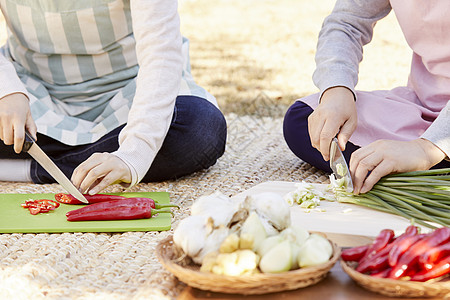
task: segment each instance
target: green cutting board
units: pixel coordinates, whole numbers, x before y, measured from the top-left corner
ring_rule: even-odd
[[[158,214],[149,219],[105,221],[85,221],[71,222],[67,221],[65,214],[71,210],[80,208],[84,205],[70,205],[62,204],[55,210],[48,213],[42,213],[35,215],[31,215],[28,209],[22,208],[20,204],[29,199],[50,199],[54,200],[54,194],[0,194],[0,233],[50,233],[73,232],[116,232],[139,231],[163,231],[171,229],[171,214],[167,213]],[[161,204],[170,202],[169,193],[165,192],[138,192],[134,193],[120,193],[114,194],[129,197],[144,197],[151,198]]]

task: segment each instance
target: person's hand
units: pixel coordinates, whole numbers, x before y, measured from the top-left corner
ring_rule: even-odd
[[[15,93],[6,96],[0,99],[0,139],[7,145],[14,145],[14,150],[16,153],[20,153],[22,149],[25,136],[25,128],[29,131],[32,136],[36,139],[36,135],[37,129],[33,119],[32,118],[30,109],[29,100],[23,93]]]
[[[345,146],[351,136],[356,128],[357,124],[357,117],[356,106],[353,93],[348,88],[342,87],[333,87],[324,92],[320,103],[308,119],[308,128],[311,140],[312,146],[320,151],[325,161],[329,160],[330,153],[329,153],[331,141],[337,134],[338,143],[341,150],[345,150]]]
[[[113,154],[109,153],[95,153],[76,168],[73,173],[71,179],[74,185],[83,193],[96,194],[108,186],[119,182],[130,183],[131,181],[131,171],[125,162]]]
[[[350,161],[350,172],[352,176],[354,189],[354,194],[364,193],[368,192],[382,177],[392,173],[427,170],[441,161],[446,157],[445,153],[431,142],[424,139],[416,139],[416,140],[404,142],[405,141],[379,140],[357,150],[352,155]]]

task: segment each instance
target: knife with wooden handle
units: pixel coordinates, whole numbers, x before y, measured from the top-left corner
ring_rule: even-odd
[[[70,194],[79,200],[85,203],[89,203],[83,195],[56,165],[43,151],[36,143],[30,133],[26,131],[25,134],[25,139],[22,151],[26,152],[32,156],[54,179]]]

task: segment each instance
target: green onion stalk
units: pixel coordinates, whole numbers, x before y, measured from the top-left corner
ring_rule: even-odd
[[[346,187],[335,185],[334,190],[337,200],[344,203],[350,203],[393,214],[409,219],[413,222],[433,229],[437,227],[435,224],[443,226],[450,226],[450,168],[443,168],[424,171],[418,171],[387,175],[379,180],[369,192],[363,194],[355,195],[353,193],[346,191]]]

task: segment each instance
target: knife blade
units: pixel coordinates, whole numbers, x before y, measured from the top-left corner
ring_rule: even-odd
[[[25,131],[25,139],[22,151],[27,152],[63,187],[66,191],[80,201],[85,203],[89,203],[83,195],[72,183],[65,175],[56,165],[45,153],[36,143],[36,142],[29,132]]]
[[[332,169],[334,176],[338,179],[345,178],[347,188],[347,192],[353,192],[353,184],[350,172],[346,161],[343,154],[338,145],[337,137],[334,137],[331,143],[330,150],[330,168]]]

